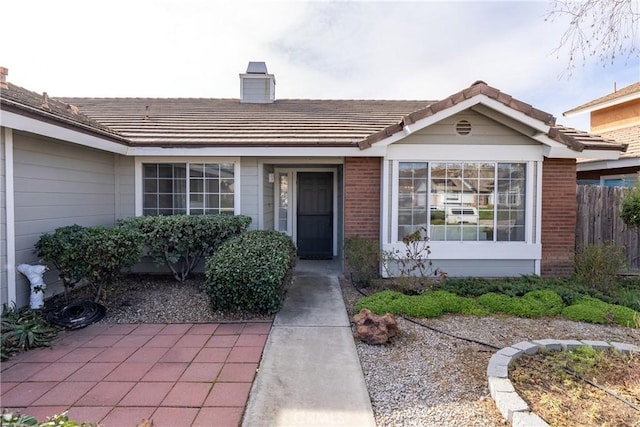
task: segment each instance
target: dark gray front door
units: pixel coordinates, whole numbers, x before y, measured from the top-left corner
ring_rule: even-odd
[[[298,181],[297,214],[297,236],[298,254],[301,258],[332,259],[333,249],[333,174],[329,172],[300,172],[297,177]]]

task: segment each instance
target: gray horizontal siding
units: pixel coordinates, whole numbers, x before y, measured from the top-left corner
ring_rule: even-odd
[[[259,216],[258,205],[258,163],[256,158],[241,158],[241,165],[241,214],[250,216],[252,219],[250,229],[257,229]]]
[[[77,224],[85,226],[101,225],[110,226],[114,224],[116,217],[115,188],[115,159],[113,154],[102,152],[20,132],[14,132],[14,164],[16,264],[38,262],[33,250],[35,244],[43,233],[50,232],[59,227]],[[22,275],[18,274],[16,280],[18,305],[27,305],[29,297],[29,284]],[[49,287],[45,295],[47,297],[61,291],[61,286],[57,280],[57,272],[52,271],[45,275],[45,281]]]
[[[469,110],[463,112],[447,118],[439,122],[433,124],[413,134],[402,140],[397,142],[397,144],[425,144],[474,145],[534,145],[536,142],[516,131],[487,117]],[[469,135],[462,136],[457,134],[455,130],[456,123],[461,120],[466,120],[471,123],[472,129]]]

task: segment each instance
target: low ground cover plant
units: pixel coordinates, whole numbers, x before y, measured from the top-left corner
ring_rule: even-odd
[[[142,234],[147,254],[151,256],[156,265],[164,265],[168,267],[177,281],[184,282],[199,263],[213,254],[223,242],[246,231],[251,222],[251,218],[243,215],[232,216],[226,215],[172,215],[170,216],[148,216],[128,218],[119,222],[119,226],[137,230]]]
[[[48,347],[57,334],[57,329],[50,327],[38,312],[27,310],[19,310],[14,307],[8,307],[5,305],[2,310],[1,319],[0,352],[0,360],[5,361],[15,353],[39,347]]]
[[[358,313],[361,309],[366,308],[379,315],[387,313],[406,315],[412,317],[428,318],[437,317],[447,313],[458,313],[467,315],[484,316],[494,313],[502,313],[520,317],[532,318],[562,316],[572,320],[596,323],[615,323],[623,326],[634,327],[640,327],[637,323],[640,313],[626,307],[610,304],[591,298],[584,298],[569,306],[565,305],[561,297],[555,292],[547,290],[537,290],[525,293],[521,298],[492,292],[486,293],[476,298],[459,296],[449,291],[439,291],[428,291],[419,295],[407,295],[394,291],[382,291],[361,299],[355,304],[354,311]]]
[[[1,417],[1,427],[26,427],[30,426],[39,427],[97,427],[97,424],[90,422],[77,422],[70,419],[65,412],[61,414],[47,417],[45,421],[38,422],[36,418],[28,415],[9,412],[4,412]]]
[[[291,238],[285,234],[274,231],[261,230],[249,232],[225,242],[212,257],[207,260],[205,272],[206,278],[206,287],[212,307],[215,311],[234,312],[248,312],[264,314],[270,314],[279,310],[283,301],[285,287],[291,279],[296,257],[296,249]]]

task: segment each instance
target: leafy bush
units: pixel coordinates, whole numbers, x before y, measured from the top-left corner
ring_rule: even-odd
[[[206,261],[206,286],[213,309],[230,312],[241,311],[267,314],[276,312],[281,306],[284,295],[284,287],[290,280],[296,257],[296,249],[290,237],[280,232],[263,230],[249,232],[225,242],[212,257]]]
[[[368,286],[372,280],[379,277],[380,250],[379,241],[372,239],[367,239],[357,236],[345,239],[345,260],[353,272],[352,279],[357,286],[364,287]]]
[[[622,202],[622,209],[620,215],[626,225],[630,228],[640,228],[640,172],[638,175],[638,182],[635,187],[629,190],[625,195]]]
[[[513,297],[501,294],[489,293],[483,295],[477,298],[477,302],[481,305],[487,308],[490,312],[495,313],[499,312],[519,317],[534,318],[545,316],[554,316],[560,314],[564,305],[562,299],[557,293],[550,291],[540,290],[529,292],[522,297]]]
[[[577,252],[574,259],[576,279],[586,287],[598,290],[605,293],[609,293],[616,284],[619,271],[625,267],[625,254],[624,249],[613,244],[605,244],[599,245],[591,244],[580,247]]]
[[[65,294],[87,275],[85,263],[81,260],[84,256],[87,228],[77,225],[56,228],[53,233],[46,233],[41,236],[35,246],[36,255],[47,263],[51,263],[59,272],[59,276],[65,288]]]
[[[65,287],[65,293],[80,281],[86,279],[97,287],[96,301],[100,299],[104,285],[112,283],[121,273],[123,269],[128,268],[138,262],[142,253],[142,235],[135,229],[118,227],[108,228],[100,226],[92,227],[84,227],[77,225],[57,228],[53,233],[44,233],[35,246],[36,254],[45,261],[53,264],[59,271],[59,275]]]
[[[8,308],[5,304],[1,317],[0,356],[2,361],[6,360],[14,353],[39,347],[48,347],[57,334],[57,330],[48,326],[39,313],[30,311],[19,311],[15,307]]]
[[[597,299],[587,297],[578,301],[574,304],[563,309],[562,314],[565,317],[575,321],[581,321],[600,324],[612,324],[616,323],[623,326],[633,327],[637,327],[636,320],[639,313],[627,307],[607,303]]]
[[[98,226],[89,228],[85,236],[84,249],[80,261],[84,266],[88,280],[97,287],[95,299],[96,303],[102,297],[104,286],[115,282],[124,269],[130,268],[140,260],[143,247],[141,234],[137,230],[123,227],[107,228]]]
[[[237,216],[215,215],[174,215],[172,216],[149,216],[130,218],[120,221],[120,226],[139,229],[144,236],[144,241],[149,254],[157,265],[167,265],[176,279],[183,283],[200,261],[212,255],[223,242],[246,231],[251,221],[250,217],[241,215]]]

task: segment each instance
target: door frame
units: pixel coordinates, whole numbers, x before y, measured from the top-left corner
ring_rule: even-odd
[[[291,236],[297,247],[297,205],[298,173],[313,172],[327,172],[332,173],[332,204],[333,218],[332,233],[333,249],[332,247],[333,257],[338,256],[338,244],[337,240],[338,236],[338,214],[337,210],[338,206],[337,194],[338,196],[337,168],[329,167],[298,167],[294,168],[280,167],[274,168],[275,179],[274,180],[274,224],[278,220],[279,198],[279,175],[287,172],[290,184],[289,193],[289,206],[292,208],[288,210],[287,217],[287,229],[286,233]]]

